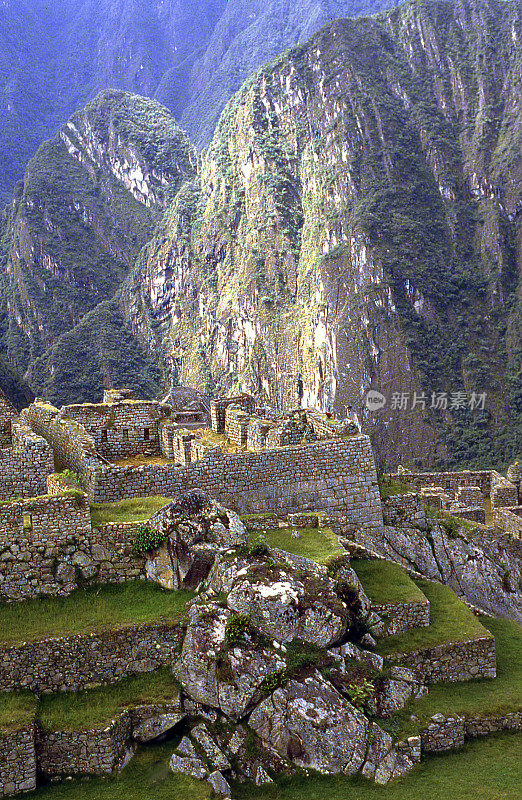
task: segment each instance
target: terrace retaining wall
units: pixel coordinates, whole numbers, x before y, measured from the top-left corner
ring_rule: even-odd
[[[182,622],[135,625],[109,631],[42,640],[34,642],[0,646],[0,691],[23,688],[38,692],[74,691],[117,682],[123,678],[134,674],[152,672],[160,667],[173,665],[182,645],[184,630]]]
[[[474,738],[502,731],[522,731],[522,710],[501,715],[470,717],[458,715],[444,715],[439,713],[433,715],[428,726],[421,731],[421,747],[424,752],[442,752],[461,748],[466,739]]]
[[[3,797],[34,790],[36,786],[36,760],[34,730],[34,723],[27,727],[13,732],[0,732],[0,797]]]
[[[379,616],[387,618],[384,636],[390,636],[404,632],[413,628],[428,627],[430,623],[430,606],[429,601],[406,602],[402,603],[371,604],[371,610],[376,612]]]
[[[406,653],[393,653],[386,655],[386,661],[393,663],[399,663],[415,670],[424,682],[428,683],[441,682],[455,682],[466,681],[481,678],[496,678],[496,668],[495,641],[493,636],[485,637],[473,640],[443,644],[429,648],[423,648]]]

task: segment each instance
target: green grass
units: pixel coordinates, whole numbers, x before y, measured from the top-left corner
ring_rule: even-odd
[[[483,679],[457,684],[430,684],[429,693],[426,697],[411,701],[392,719],[390,730],[399,738],[412,735],[425,725],[434,713],[456,713],[466,716],[491,716],[522,710],[522,629],[517,623],[503,619],[483,618],[481,623],[495,636],[497,665],[497,676],[494,681]],[[411,715],[418,717],[418,722],[410,719]]]
[[[383,655],[395,652],[408,652],[419,648],[432,647],[440,644],[470,640],[486,636],[488,632],[474,615],[459,599],[449,587],[423,580],[414,581],[430,602],[430,627],[412,629],[404,633],[389,637],[381,641],[377,646],[377,651]]]
[[[278,779],[274,785],[255,787],[251,782],[235,786],[232,793],[234,800],[314,800],[318,797],[326,797],[330,800],[419,800],[442,800],[518,800],[521,792],[520,757],[522,733],[497,735],[475,740],[466,744],[459,752],[427,758],[407,776],[382,788],[362,778],[341,776],[325,777],[313,773],[307,777],[300,775],[292,779]],[[211,800],[210,784],[170,773],[167,762],[177,742],[171,741],[163,744],[141,748],[131,762],[120,774],[105,778],[79,779],[42,786],[30,795],[33,800],[112,800],[115,796],[121,800]]]
[[[404,481],[387,475],[379,475],[378,478],[379,487],[382,500],[385,500],[392,496],[407,494],[411,492],[415,492],[415,489],[410,485]]]
[[[434,800],[519,800],[522,790],[522,782],[520,768],[520,755],[522,744],[522,734],[504,734],[470,741],[459,752],[429,757],[409,774],[385,787],[380,787],[360,777],[323,777],[313,774],[309,777],[301,776],[291,779],[279,779],[275,785],[257,787],[247,784],[236,787],[233,797],[239,800],[313,800],[324,796],[331,800]],[[170,800],[179,800],[176,795]]]
[[[87,780],[77,779],[56,784],[50,784],[40,787],[30,795],[31,800],[112,800],[116,797],[120,800],[210,800],[213,791],[208,783],[180,775],[175,775],[168,770],[168,763],[176,743],[172,741],[164,744],[140,749],[127,767],[118,775]]]
[[[279,548],[296,555],[302,556],[321,564],[325,564],[329,559],[346,553],[339,543],[336,534],[329,528],[286,528],[263,531],[251,531],[249,535],[249,542],[253,544],[263,542],[274,548]],[[295,539],[291,538],[291,532],[297,529],[302,536]]]
[[[31,723],[36,711],[37,697],[29,692],[24,691],[22,692],[0,692],[0,733],[8,732],[21,729],[26,725]]]
[[[167,702],[179,699],[179,693],[176,682],[169,670],[162,669],[152,673],[138,675],[123,680],[113,685],[77,692],[63,692],[55,694],[47,694],[40,697],[38,708],[38,718],[45,731],[72,730],[103,727],[125,708],[145,703]]]
[[[122,584],[113,584],[76,591],[68,598],[44,598],[9,604],[0,604],[0,644],[7,645],[16,643],[37,641],[46,638],[106,630],[111,628],[160,621],[176,621],[182,617],[187,603],[195,594],[189,591],[167,591],[157,585],[141,581]]]
[[[148,521],[153,514],[166,505],[171,502],[171,499],[157,496],[152,497],[132,498],[113,503],[91,503],[91,520],[94,527],[99,527],[105,523],[137,522]]]
[[[385,603],[422,601],[426,599],[422,591],[400,566],[388,561],[377,559],[351,559],[351,565],[358,576],[371,602],[376,605]]]

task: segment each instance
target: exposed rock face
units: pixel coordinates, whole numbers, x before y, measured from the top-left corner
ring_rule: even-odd
[[[6,277],[8,285],[2,293],[2,303],[8,306],[10,334],[8,338],[9,358],[20,374],[25,372],[38,391],[58,403],[96,398],[89,373],[105,348],[119,350],[121,355],[111,364],[105,353],[103,367],[99,365],[95,391],[99,391],[100,371],[117,385],[136,384],[141,379],[117,375],[119,370],[132,370],[131,363],[140,357],[144,395],[150,396],[147,371],[153,367],[129,331],[111,329],[124,327],[119,306],[115,302],[108,320],[102,304],[111,302],[162,213],[167,195],[174,196],[181,183],[195,174],[196,154],[186,135],[179,129],[168,111],[156,102],[122,92],[105,91],[72,117],[55,138],[43,144],[27,168],[24,181],[4,219],[9,242]],[[66,331],[73,331],[55,352],[52,348]],[[44,359],[33,373],[38,356]],[[109,341],[102,345],[104,331]],[[85,318],[92,311],[95,319]]]
[[[362,765],[366,751],[366,742],[369,725],[367,719],[342,697],[320,674],[316,673],[302,682],[291,681],[284,687],[278,689],[257,707],[250,717],[250,725],[268,746],[273,747],[282,756],[305,768],[312,768],[324,773],[339,773],[354,774]]]
[[[458,594],[473,604],[492,614],[522,622],[522,565],[520,559],[494,538],[478,535],[469,541],[463,529],[458,536],[450,536],[442,524],[430,523],[425,530],[404,526],[385,526],[382,537],[367,530],[358,530],[356,537],[361,543],[404,566],[411,567],[427,577],[447,584]]]
[[[236,512],[225,509],[202,493],[193,492],[179,501],[175,501],[161,509],[150,519],[148,525],[166,536],[163,544],[148,557],[146,565],[147,577],[168,589],[195,588],[206,578],[218,552],[247,543],[247,532]]]
[[[337,21],[254,76],[226,109],[202,166],[199,185],[180,195],[125,290],[126,315],[143,339],[165,349],[167,366],[188,383],[202,387],[212,383],[255,391],[280,406],[304,405],[330,407],[342,419],[350,407],[357,411],[387,462],[400,458],[429,462],[438,457],[471,461],[481,447],[501,451],[505,440],[488,435],[522,408],[514,393],[510,404],[509,376],[518,374],[521,310],[508,299],[516,289],[520,268],[515,221],[520,207],[520,148],[510,145],[520,136],[520,62],[516,55],[521,26],[519,5],[492,0],[460,0],[456,3],[411,3],[373,19]],[[488,393],[486,414],[452,410],[430,411],[431,392],[473,391],[477,386]],[[369,386],[400,398],[404,392],[422,399],[413,410],[390,402],[380,411],[370,414],[363,400]],[[153,330],[148,322],[151,307],[158,325]],[[498,355],[486,361],[481,354],[487,351]],[[476,111],[495,107],[488,117]]]
[[[174,673],[190,696],[198,702],[221,710],[229,717],[236,720],[243,717],[256,700],[260,699],[260,687],[267,676],[283,669],[285,664],[279,655],[255,643],[251,636],[247,636],[242,644],[229,650],[225,648],[226,626],[233,616],[231,611],[212,604],[200,606],[195,606],[190,610],[189,622],[180,657],[174,668]]]
[[[294,573],[281,567],[266,568],[265,564],[254,564],[241,571],[227,599],[228,608],[241,613],[249,613],[254,624],[266,635],[280,642],[288,642],[297,639],[319,647],[327,647],[340,639],[348,627],[349,619],[348,611],[334,591],[334,583],[325,576],[321,579],[306,573]]]

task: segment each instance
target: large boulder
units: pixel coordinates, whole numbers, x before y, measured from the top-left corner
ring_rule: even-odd
[[[236,512],[225,509],[214,500],[203,493],[195,491],[165,506],[153,515],[147,524],[150,529],[160,532],[164,538],[162,544],[148,555],[146,562],[146,574],[149,579],[169,589],[196,588],[205,580],[211,568],[217,553],[231,547],[246,543],[248,534]]]
[[[246,631],[242,641],[233,646],[227,644],[227,625],[236,615],[229,609],[212,603],[205,605],[194,605],[189,612],[189,622],[180,657],[174,666],[174,673],[186,692],[199,703],[219,709],[230,718],[236,720],[244,716],[251,707],[261,699],[261,687],[266,677],[283,669],[285,664],[281,657],[266,646],[260,645],[254,632]]]
[[[239,613],[248,613],[254,626],[267,636],[281,643],[286,643],[298,639],[318,647],[328,647],[342,638],[350,625],[350,612],[335,590],[335,582],[325,574],[317,573],[315,569],[296,569],[288,563],[277,564],[268,558],[264,560],[258,559],[238,569],[234,578],[230,580],[231,587],[227,600],[227,607]]]
[[[290,680],[286,686],[277,689],[254,710],[250,717],[249,724],[267,746],[276,750],[283,758],[287,758],[302,768],[311,768],[323,773],[335,774],[340,773],[353,774],[360,769],[365,759],[369,723],[366,718],[345,699],[318,672],[302,681]]]

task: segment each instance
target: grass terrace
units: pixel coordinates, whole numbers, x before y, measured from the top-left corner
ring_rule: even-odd
[[[30,724],[35,715],[36,711],[37,700],[36,696],[29,692],[23,691],[19,692],[0,692],[0,735],[22,729]]]
[[[158,496],[130,498],[118,502],[110,503],[91,503],[91,519],[93,527],[99,527],[108,523],[141,522],[147,522],[153,514],[166,505],[171,502],[171,499]]]
[[[423,648],[432,647],[442,644],[471,640],[489,636],[489,632],[449,587],[424,580],[416,580],[415,583],[430,603],[430,627],[417,628],[387,638],[379,642],[376,648],[377,652],[384,656],[394,652],[407,652]]]
[[[427,724],[432,715],[439,712],[445,714],[455,713],[470,717],[485,717],[505,714],[509,712],[522,710],[522,628],[516,623],[509,620],[483,617],[481,620],[484,627],[492,633],[495,638],[497,665],[497,676],[495,680],[481,679],[458,684],[432,684],[426,697],[410,701],[390,722],[387,726],[393,734],[399,738],[412,735]],[[410,720],[413,714],[419,721]]]
[[[424,593],[400,566],[389,561],[378,559],[351,559],[351,565],[358,576],[372,604],[376,605],[399,602],[422,602],[426,599]]]
[[[359,777],[307,775],[301,774],[294,778],[278,779],[274,784],[257,787],[250,782],[232,787],[233,800],[312,800],[324,796],[332,800],[417,800],[421,797],[425,800],[520,800],[520,750],[522,746],[522,734],[504,734],[475,740],[468,743],[458,752],[429,757],[402,780],[395,781],[384,788]],[[211,800],[212,791],[208,783],[171,773],[168,768],[168,762],[175,745],[174,741],[140,749],[128,766],[119,774],[107,778],[77,779],[40,787],[30,795],[35,800],[112,800],[115,796],[122,800]]]
[[[379,487],[382,500],[385,500],[392,496],[406,494],[411,492],[415,492],[415,489],[405,481],[388,475],[379,474],[378,479]]]
[[[290,553],[304,557],[323,565],[331,558],[347,553],[339,543],[336,535],[330,527],[315,528],[283,528],[265,531],[261,530],[250,531],[249,538],[249,544],[264,543],[274,548],[280,548]],[[301,538],[291,538],[292,531],[298,531]]]
[[[54,694],[45,694],[40,697],[38,707],[38,720],[43,729],[52,731],[67,730],[81,730],[93,728],[103,728],[123,710],[131,706],[149,703],[159,703],[177,701],[179,697],[177,684],[169,669],[161,669],[153,673],[143,674],[124,679],[113,685],[77,692],[62,692]]]
[[[134,456],[112,461],[113,464],[120,467],[131,466],[135,467],[147,465],[176,466],[176,462],[173,460],[160,455],[149,455],[139,454]]]
[[[22,642],[33,642],[48,638],[69,636],[74,634],[98,632],[139,624],[158,622],[176,622],[182,618],[188,601],[193,597],[195,593],[186,590],[168,591],[155,584],[139,581],[122,584],[113,584],[79,590],[65,598],[41,598],[8,604],[0,604],[0,645],[10,645]]]

